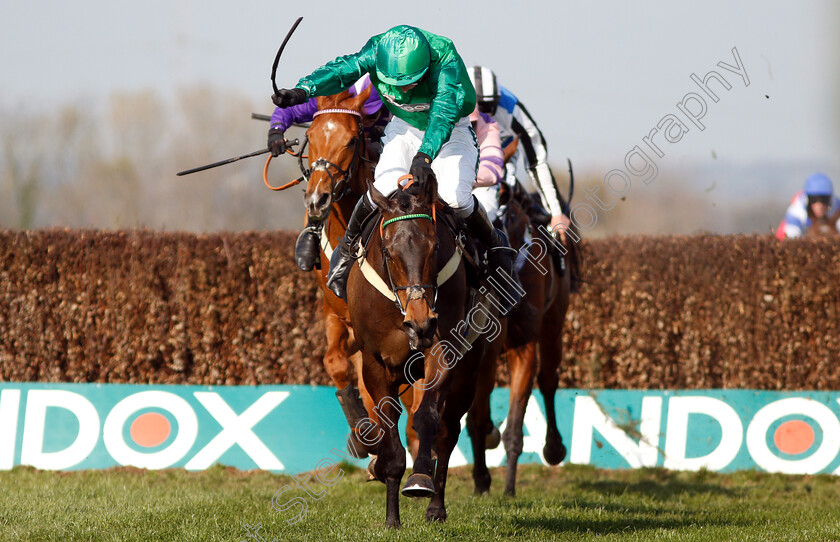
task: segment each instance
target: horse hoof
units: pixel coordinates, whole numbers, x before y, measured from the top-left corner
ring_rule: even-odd
[[[427,475],[418,473],[410,475],[401,491],[404,496],[416,498],[429,498],[435,495],[435,491],[433,481],[431,477]]]
[[[367,466],[366,473],[365,482],[378,481],[382,482],[376,477],[374,469],[375,469],[375,465],[377,460],[377,456],[371,454],[371,459]]]
[[[347,448],[349,453],[353,458],[358,459],[362,459],[367,458],[369,454],[366,450],[364,445],[360,442],[358,438],[354,432],[351,432],[347,438]]]
[[[485,447],[487,450],[494,449],[498,447],[501,441],[501,434],[498,428],[494,426],[491,431],[491,432],[486,435],[485,440]]]
[[[551,465],[557,465],[563,461],[567,454],[567,450],[561,441],[558,445],[553,445],[546,443],[543,450],[543,455],[546,461]]]
[[[492,481],[489,471],[477,472],[474,470],[473,476],[474,482],[474,492],[476,496],[484,495],[489,493]]]
[[[447,513],[445,507],[441,507],[439,508],[428,508],[426,512],[426,520],[429,522],[444,522],[447,518]]]

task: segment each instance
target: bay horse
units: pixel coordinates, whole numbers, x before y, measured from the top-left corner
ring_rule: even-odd
[[[823,217],[817,218],[809,208],[809,217],[811,221],[811,224],[806,232],[805,236],[809,238],[827,236],[835,236],[840,235],[837,228],[837,223],[840,218],[840,209],[838,209],[831,215],[825,214]]]
[[[367,189],[366,181],[371,179],[376,160],[365,135],[365,123],[364,104],[370,95],[371,87],[367,88],[354,97],[347,91],[335,95],[317,98],[318,108],[306,133],[308,148],[308,169],[300,166],[307,182],[304,196],[307,218],[322,223],[321,238],[320,267],[312,270],[323,296],[323,311],[327,347],[323,360],[324,367],[338,390],[337,395],[351,430],[348,446],[351,455],[361,458],[366,457],[365,447],[357,440],[357,424],[370,416],[375,419],[374,404],[366,390],[362,377],[362,356],[355,340],[346,302],[333,294],[326,284],[330,256],[345,232],[347,223],[357,201]],[[350,374],[351,363],[354,368],[359,396],[353,389]],[[409,423],[407,434],[408,442],[417,443]]]
[[[567,230],[568,243],[567,268],[562,274],[558,272],[556,260],[548,253],[549,244],[554,241],[545,238],[550,235],[544,228],[539,229],[531,223],[525,210],[530,207],[529,195],[519,186],[514,190],[503,182],[500,192],[500,207],[506,209],[503,220],[512,247],[518,250],[516,267],[525,292],[522,302],[509,314],[504,354],[509,369],[510,383],[509,407],[506,424],[502,437],[506,453],[506,476],[504,493],[510,496],[515,496],[518,460],[523,450],[523,420],[534,383],[535,376],[544,401],[546,412],[546,438],[542,455],[548,464],[556,465],[563,461],[567,452],[556,424],[555,395],[559,380],[557,371],[562,358],[562,335],[571,294],[579,281],[581,258],[576,242],[580,240],[576,230]],[[489,430],[483,412],[475,422],[468,417],[467,426],[470,432],[475,460],[473,475],[477,495],[490,490],[490,475],[485,463],[482,436]],[[470,417],[476,411],[489,411],[489,400],[493,385],[492,379],[483,378]]]
[[[386,525],[393,528],[400,527],[399,486],[406,469],[406,457],[395,423],[401,412],[396,399],[405,383],[412,384],[414,423],[419,445],[412,472],[402,489],[402,495],[431,498],[425,514],[428,521],[446,520],[445,491],[449,459],[461,430],[460,421],[473,401],[478,373],[483,370],[491,371],[502,344],[502,328],[491,307],[476,301],[479,292],[470,288],[463,246],[436,207],[438,183],[431,181],[424,186],[398,190],[393,199],[386,198],[370,183],[369,192],[381,215],[380,221],[360,251],[358,264],[351,268],[347,286],[348,306],[356,337],[363,351],[363,381],[374,402],[382,424],[375,428],[377,439],[371,439],[369,452],[378,454],[369,466],[369,474],[386,485]]]

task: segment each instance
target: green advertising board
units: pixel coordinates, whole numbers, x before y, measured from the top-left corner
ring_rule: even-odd
[[[126,465],[150,469],[177,468],[200,471],[218,463],[245,470],[260,469],[291,474],[313,470],[324,459],[351,461],[344,444],[348,428],[332,388],[311,386],[190,386],[89,384],[2,383],[0,393],[0,470],[24,464],[51,470],[95,469]],[[840,473],[840,392],[774,392],[743,390],[687,390],[657,391],[560,389],[555,397],[559,430],[569,451],[566,461],[606,468],[631,468],[661,466],[671,469],[729,471],[747,469],[806,474]],[[530,398],[524,424],[524,451],[520,462],[540,462],[546,427],[543,400],[536,394]],[[494,390],[491,405],[493,420],[504,429],[508,400],[508,389]],[[450,465],[455,466],[472,463],[471,446],[463,430]],[[504,448],[487,451],[488,466],[505,465]]]

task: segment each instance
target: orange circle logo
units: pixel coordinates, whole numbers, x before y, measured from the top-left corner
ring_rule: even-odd
[[[813,428],[806,422],[799,420],[792,420],[782,423],[776,430],[774,436],[774,441],[779,450],[784,453],[793,455],[802,453],[808,450],[815,442],[815,434]]]
[[[168,419],[160,413],[152,412],[147,412],[139,416],[131,423],[130,430],[130,435],[134,442],[143,447],[154,447],[159,445],[166,441],[171,432],[171,425]]]

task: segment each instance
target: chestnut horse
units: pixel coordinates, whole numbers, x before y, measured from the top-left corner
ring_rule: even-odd
[[[356,337],[362,348],[364,383],[377,407],[380,422],[368,451],[379,454],[369,467],[370,474],[386,485],[386,526],[400,527],[399,486],[406,469],[406,459],[395,421],[400,417],[400,407],[396,400],[402,385],[412,383],[414,422],[420,446],[411,473],[402,489],[404,496],[431,497],[426,513],[427,520],[446,520],[445,491],[449,459],[460,434],[460,420],[472,404],[479,370],[491,370],[501,347],[503,333],[493,308],[476,301],[478,292],[469,287],[465,250],[434,206],[437,196],[436,182],[399,191],[389,200],[369,184],[369,191],[381,214],[381,221],[360,253],[359,264],[351,268],[347,288],[349,311]]]
[[[307,182],[304,197],[307,215],[311,219],[322,222],[320,268],[312,270],[323,295],[323,308],[327,348],[323,360],[325,368],[338,390],[347,390],[352,384],[350,377],[351,360],[355,370],[357,383],[363,404],[351,397],[349,404],[342,404],[349,426],[354,429],[359,422],[374,414],[374,405],[365,389],[361,368],[362,356],[355,341],[346,303],[325,286],[331,253],[345,233],[347,223],[357,201],[366,190],[366,181],[372,178],[374,162],[364,131],[365,118],[363,107],[372,89],[368,87],[356,96],[352,96],[346,91],[336,95],[317,98],[318,109],[307,132],[309,170],[303,171]],[[363,457],[367,454],[353,432],[348,447],[352,455]],[[410,442],[416,441],[410,425],[406,434]]]
[[[506,452],[506,469],[505,494],[514,496],[518,461],[523,449],[523,422],[526,409],[536,377],[545,404],[547,430],[543,456],[550,465],[558,464],[566,457],[566,450],[556,424],[555,395],[559,380],[557,371],[562,358],[562,334],[571,293],[579,280],[580,256],[576,241],[580,240],[575,229],[567,232],[570,241],[567,245],[567,268],[560,276],[554,259],[548,252],[549,244],[554,241],[546,239],[547,229],[539,230],[532,225],[525,211],[530,205],[529,196],[519,187],[514,191],[503,183],[500,193],[500,203],[507,208],[503,218],[511,246],[518,250],[517,267],[520,280],[526,293],[521,303],[508,316],[508,330],[505,346],[505,355],[510,375],[510,392],[508,416],[502,438]],[[481,447],[481,435],[489,431],[487,426],[472,428],[477,423],[467,418],[476,462],[473,473],[476,493],[489,492],[490,478]],[[494,383],[485,377],[480,384],[475,404],[470,412],[489,410],[489,397]],[[486,420],[483,412],[479,419]]]

